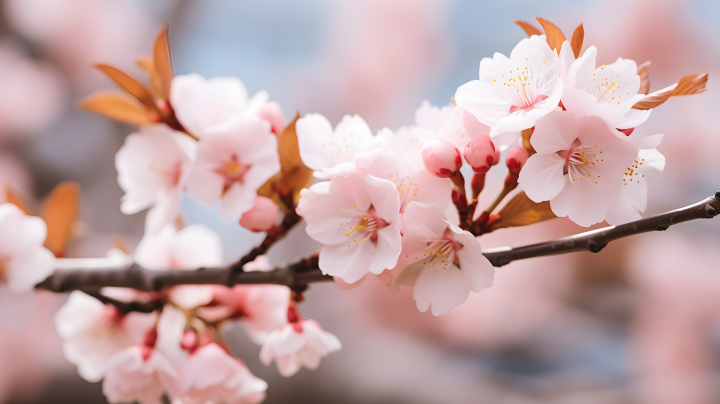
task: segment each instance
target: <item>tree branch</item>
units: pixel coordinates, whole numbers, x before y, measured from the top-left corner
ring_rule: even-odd
[[[102,287],[125,287],[148,291],[157,291],[170,286],[186,284],[216,284],[230,286],[241,284],[272,284],[285,285],[296,291],[303,291],[310,283],[333,280],[331,276],[323,275],[319,269],[317,255],[267,272],[244,272],[241,267],[250,260],[249,255],[255,257],[258,249],[267,250],[266,246],[262,245],[236,263],[218,268],[205,268],[194,271],[180,271],[174,270],[156,271],[143,269],[129,259],[123,262],[107,259],[59,259],[55,273],[39,284],[35,288],[57,292],[65,292],[73,290],[98,290]],[[516,260],[584,251],[599,252],[611,241],[634,235],[652,231],[662,231],[673,225],[691,220],[716,217],[720,212],[720,190],[715,195],[690,206],[625,224],[603,228],[551,241],[519,247],[507,247],[485,251],[484,255],[498,268]]]

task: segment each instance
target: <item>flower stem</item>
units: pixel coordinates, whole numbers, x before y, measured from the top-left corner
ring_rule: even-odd
[[[506,187],[504,187],[497,197],[489,207],[485,210],[488,214],[492,213],[492,212],[512,190],[513,189]]]

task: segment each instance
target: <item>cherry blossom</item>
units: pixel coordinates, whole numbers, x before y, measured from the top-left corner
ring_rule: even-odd
[[[563,91],[563,84],[559,77],[559,65],[557,53],[548,46],[544,35],[522,39],[512,51],[509,59],[500,53],[495,53],[493,58],[484,58],[480,64],[480,79],[469,82],[459,87],[455,95],[455,99],[458,105],[470,112],[483,124],[491,127],[490,136],[494,138],[508,132],[516,132],[533,127],[536,121],[555,109],[558,105]]]
[[[270,124],[256,117],[246,117],[216,128],[200,140],[197,153],[197,161],[191,169],[186,185],[186,190],[189,195],[202,204],[211,205],[220,200],[220,215],[223,221],[228,222],[236,220],[255,205],[256,191],[269,179],[281,170],[277,148],[277,137],[270,132]]]
[[[562,102],[565,109],[576,114],[599,116],[613,129],[631,129],[645,122],[650,114],[650,110],[644,111],[632,109],[633,105],[644,98],[645,94],[638,94],[641,80],[637,72],[637,64],[631,60],[620,58],[614,63],[596,67],[597,48],[592,46],[569,67],[567,74],[562,78],[565,86],[562,98]]]
[[[264,400],[267,383],[253,375],[243,362],[231,356],[221,347],[214,342],[196,349],[181,365],[179,371],[180,401],[184,404],[205,404],[209,402],[231,404],[252,404],[259,403]]]
[[[319,267],[323,273],[338,277],[348,283],[354,283],[369,273],[380,274],[384,269],[394,267],[401,249],[400,238],[400,200],[398,190],[395,183],[368,175],[364,176],[354,173],[345,176],[339,175],[328,182],[320,183],[302,191],[297,211],[307,222],[306,232],[312,238],[326,246],[321,249],[319,256]]]
[[[43,247],[47,232],[46,224],[40,218],[27,216],[13,204],[5,203],[0,205],[0,324],[12,327],[19,327],[22,323],[26,314],[32,311],[35,305],[34,286],[43,280],[53,272],[54,256],[50,251]]]
[[[647,204],[647,182],[646,175],[652,170],[663,171],[665,164],[665,158],[656,148],[661,142],[663,135],[656,135],[630,141],[640,148],[637,158],[625,171],[622,180],[617,182],[617,190],[618,194],[614,199],[614,203],[608,206],[606,221],[610,224],[615,225],[641,219],[641,213],[645,211]]]
[[[465,301],[471,290],[477,293],[493,284],[494,268],[483,255],[479,242],[472,234],[457,227],[446,221],[443,211],[434,205],[411,202],[406,209],[403,218],[403,232],[402,249],[397,265],[389,271],[392,279],[390,283],[391,289],[396,291],[400,285],[414,285],[413,296],[420,311],[425,312],[430,308],[433,315],[439,316],[447,313]]]
[[[192,134],[199,138],[203,138],[216,129],[238,118],[255,116],[263,105],[268,101],[268,94],[263,89],[250,98],[244,85],[237,77],[217,77],[208,80],[197,74],[192,74],[175,76],[172,81],[170,97],[171,104],[180,123]]]
[[[296,122],[296,128],[301,159],[306,166],[316,171],[315,176],[320,179],[329,179],[340,173],[352,171],[356,166],[357,160],[369,158],[384,148],[384,143],[382,137],[373,135],[365,121],[357,115],[352,116],[346,115],[334,130],[328,119],[319,114],[307,114]]]
[[[292,304],[288,310],[289,323],[271,333],[263,345],[260,352],[260,359],[266,367],[274,360],[279,373],[285,377],[289,377],[297,373],[303,366],[313,370],[317,369],[322,358],[341,349],[342,345],[336,336],[324,330],[316,321],[300,318],[295,307]]]
[[[125,192],[121,205],[121,211],[126,214],[135,214],[151,206],[146,219],[146,231],[153,233],[176,219],[180,212],[182,192],[196,148],[195,142],[186,135],[173,130],[164,125],[154,125],[141,128],[139,133],[133,133],[127,136],[125,142],[116,155],[115,163],[118,174],[118,183]]]
[[[462,166],[462,158],[458,149],[451,143],[443,141],[432,141],[422,149],[421,153],[425,167],[429,172],[438,177],[443,178],[448,178]]]
[[[103,378],[110,360],[117,352],[129,346],[140,343],[149,329],[153,326],[157,316],[154,312],[150,314],[133,312],[123,316],[114,306],[105,305],[98,300],[80,291],[72,291],[68,300],[55,316],[55,322],[58,333],[63,340],[63,351],[66,358],[69,362],[78,366],[78,374],[84,379],[90,382],[97,382]]]
[[[162,404],[162,394],[167,391],[170,396],[175,396],[177,372],[171,363],[160,351],[144,345],[136,345],[124,349],[114,355],[108,364],[106,373],[103,383],[103,393],[110,403],[116,403],[137,402],[141,404]]]
[[[496,152],[494,144],[488,135],[475,138],[467,144],[463,152],[463,156],[465,160],[472,168],[475,173],[480,174],[485,174],[493,166]]]
[[[609,129],[600,117],[579,117],[569,112],[556,110],[537,123],[530,142],[537,153],[530,157],[520,173],[519,182],[529,198],[537,202],[550,200],[552,211],[559,217],[567,216],[576,223],[582,226],[589,226],[604,220],[608,209],[617,193],[613,191],[638,155],[639,148],[633,143],[617,136],[617,131]]]

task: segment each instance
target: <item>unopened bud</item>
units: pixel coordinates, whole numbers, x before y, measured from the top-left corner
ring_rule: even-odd
[[[257,113],[257,116],[262,119],[267,121],[271,124],[271,128],[272,132],[278,135],[283,132],[285,128],[283,112],[280,106],[277,102],[271,101],[261,105]]]
[[[278,215],[278,206],[269,198],[261,196],[257,196],[254,207],[244,213],[240,219],[239,224],[244,227],[254,232],[260,232],[265,231],[273,227],[277,221]]]
[[[448,178],[462,166],[462,159],[459,151],[451,143],[443,141],[438,141],[430,144],[421,150],[421,154],[426,169],[435,176],[442,178]]]
[[[198,347],[198,340],[196,332],[193,330],[188,330],[183,333],[180,342],[180,346],[185,350],[192,352]]]
[[[157,340],[158,334],[156,329],[152,329],[146,333],[143,342],[143,346],[145,346],[151,348],[155,347],[156,342]]]
[[[529,153],[522,147],[518,147],[511,148],[508,152],[506,158],[506,164],[511,174],[519,174],[519,173],[529,157]]]
[[[496,152],[495,147],[489,136],[485,135],[486,136],[480,136],[470,141],[466,146],[463,155],[465,159],[472,168],[475,173],[480,174],[484,174],[492,167],[495,157]]]

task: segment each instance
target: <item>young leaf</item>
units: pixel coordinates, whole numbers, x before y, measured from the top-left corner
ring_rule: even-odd
[[[706,91],[706,85],[708,78],[708,73],[698,75],[696,74],[685,76],[677,83],[670,86],[647,95],[646,97],[632,106],[633,109],[644,110],[651,109],[663,104],[671,97],[696,94],[701,93]]]
[[[503,207],[499,213],[500,219],[493,224],[491,228],[492,231],[502,228],[515,227],[528,225],[540,222],[549,219],[557,217],[551,210],[549,201],[538,203],[531,200],[526,196],[525,192],[522,192],[517,195]]]
[[[48,197],[43,208],[42,217],[47,226],[47,237],[44,245],[59,258],[64,255],[66,244],[71,234],[72,226],[78,217],[79,209],[79,195],[80,189],[78,184],[71,182],[62,182],[55,187],[51,192]]]
[[[538,22],[542,25],[546,35],[548,44],[550,48],[555,50],[559,55],[563,43],[566,39],[564,35],[560,29],[553,23],[540,17],[537,17]]]
[[[94,65],[114,81],[122,88],[139,101],[149,110],[159,112],[159,110],[155,103],[154,98],[149,89],[144,85],[120,70],[108,65],[102,64]]]
[[[79,102],[79,106],[87,111],[99,114],[114,120],[131,125],[145,125],[153,122],[147,109],[133,98],[123,93],[111,92],[101,92],[92,95],[85,99]]]
[[[6,189],[6,197],[5,201],[8,203],[11,203],[15,205],[22,211],[27,215],[33,216],[34,214],[30,209],[22,198],[16,193],[8,187]]]
[[[164,94],[161,81],[156,68],[155,69],[155,64],[152,58],[148,56],[144,56],[136,59],[136,63],[141,70],[147,75],[151,85],[151,88],[155,96],[158,98],[164,99]]]
[[[638,66],[637,73],[641,80],[640,86],[637,94],[648,94],[650,87],[651,83],[650,81],[649,70],[651,62],[648,61]]]
[[[153,54],[154,64],[162,90],[162,98],[169,101],[171,84],[174,75],[174,69],[172,59],[172,54],[169,41],[168,32],[168,26],[166,25],[161,30],[158,35],[154,44]]]
[[[576,60],[580,55],[584,39],[584,28],[582,22],[575,30],[572,35],[570,43],[572,49]]]
[[[538,35],[538,36],[542,34],[540,30],[538,29],[533,25],[525,21],[517,20],[513,21],[513,22],[521,27],[525,32],[528,36]]]

